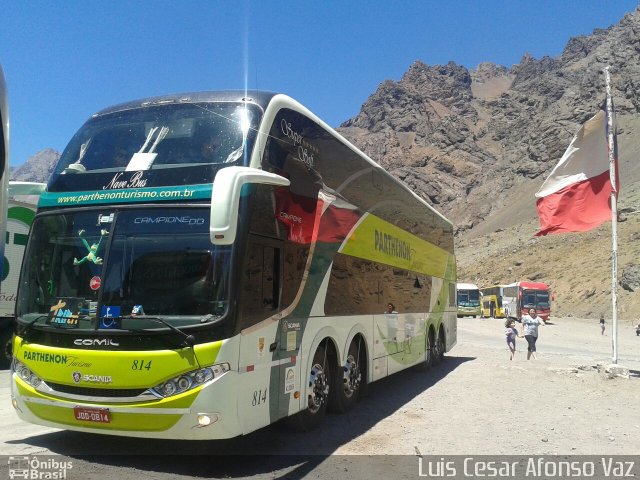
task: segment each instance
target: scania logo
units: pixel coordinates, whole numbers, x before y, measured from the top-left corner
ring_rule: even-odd
[[[107,384],[112,383],[112,377],[108,376],[88,374],[83,374],[78,371],[74,371],[72,375],[73,380],[75,383],[79,383],[83,381],[87,383],[103,383]]]
[[[80,338],[74,340],[74,344],[80,346],[119,346],[119,343],[110,338],[104,339],[84,339]]]

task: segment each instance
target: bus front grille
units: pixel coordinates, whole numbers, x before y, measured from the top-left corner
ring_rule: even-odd
[[[64,394],[61,396],[72,396],[79,399],[80,397],[87,398],[106,398],[121,399],[125,398],[130,399],[137,397],[141,397],[146,391],[148,393],[143,397],[154,397],[148,390],[143,388],[133,389],[113,389],[89,387],[73,386],[49,382],[45,383],[50,389],[48,393],[57,394]],[[148,400],[148,398],[137,398],[140,400]]]

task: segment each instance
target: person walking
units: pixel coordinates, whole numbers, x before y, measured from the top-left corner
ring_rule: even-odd
[[[604,335],[605,329],[605,322],[604,315],[601,315],[600,318],[599,323],[601,330],[601,335]]]
[[[531,308],[528,315],[524,315],[522,318],[522,332],[528,344],[527,361],[532,357],[536,360],[536,343],[538,335],[538,326],[540,325],[544,326],[545,324],[543,320],[539,317],[538,317],[535,309]]]
[[[505,323],[505,333],[507,345],[510,351],[510,360],[513,360],[516,350],[516,338],[518,335],[517,330],[515,327],[515,321],[511,319],[507,319]]]

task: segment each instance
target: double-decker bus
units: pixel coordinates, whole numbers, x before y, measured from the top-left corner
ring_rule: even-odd
[[[284,95],[265,92],[206,92],[151,98],[110,107],[92,116],[68,143],[40,199],[23,264],[16,308],[17,322],[11,388],[13,405],[21,418],[31,422],[66,429],[128,436],[185,439],[222,439],[248,433],[285,417],[303,431],[318,425],[328,408],[342,413],[353,407],[364,385],[414,365],[437,363],[456,342],[455,262],[452,224],[299,103]]]
[[[457,291],[457,317],[472,316],[475,318],[481,314],[480,297],[480,291],[477,285],[468,283],[457,283],[456,287]]]
[[[496,286],[486,287],[481,289],[481,317],[484,318],[488,317],[495,318],[504,318],[505,314],[503,308],[503,285],[494,285]]]
[[[524,281],[517,282],[504,286],[502,303],[505,316],[521,321],[523,315],[526,315],[531,308],[535,308],[537,313],[545,322],[549,321],[551,313],[551,296],[549,288],[547,284],[539,282],[533,282]]]

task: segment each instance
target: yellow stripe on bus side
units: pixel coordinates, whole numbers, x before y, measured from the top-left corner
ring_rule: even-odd
[[[348,255],[416,272],[449,280],[455,280],[455,262],[454,255],[439,247],[399,228],[373,215],[365,214],[361,220],[341,247],[339,252]]]

